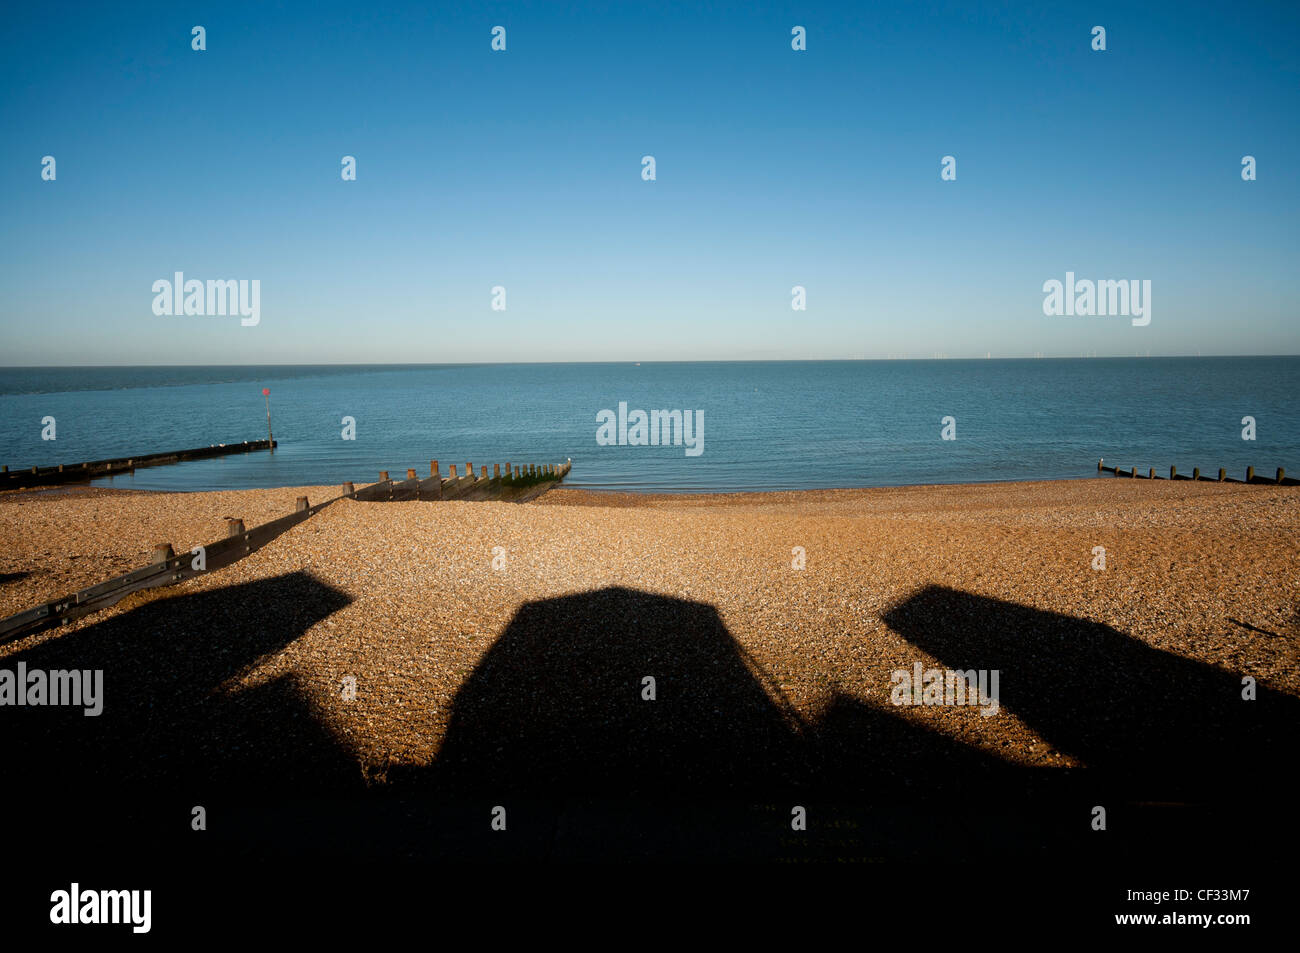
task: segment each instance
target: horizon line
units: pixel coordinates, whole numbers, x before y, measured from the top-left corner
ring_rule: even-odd
[[[908,361],[914,363],[939,363],[945,361],[1030,360],[1179,360],[1188,359],[1223,360],[1257,358],[1300,358],[1300,354],[1179,354],[1135,355],[1106,354],[1092,355],[985,356],[981,358],[885,358],[736,358],[673,360],[459,360],[437,361],[299,361],[287,364],[218,363],[214,364],[0,364],[0,371],[95,371],[111,368],[221,368],[390,367],[499,367],[503,365],[524,365],[611,364],[881,364]]]
[[[346,362],[338,361],[275,363],[115,363],[89,364],[0,364],[0,370],[47,370],[70,369],[214,367],[425,367],[528,365],[617,365],[674,364],[834,363],[943,362],[1073,360],[1151,360],[1186,359],[1298,358],[1300,354],[1197,354],[1163,355],[1062,355],[959,357],[800,358],[700,359],[617,360],[523,361],[502,360],[425,362]]]

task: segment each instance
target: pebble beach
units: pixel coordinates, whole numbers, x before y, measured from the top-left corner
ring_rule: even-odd
[[[1009,624],[1031,634],[1063,626],[1111,638],[1125,647],[1233,680],[1247,674],[1278,696],[1300,696],[1300,492],[1287,487],[1101,479],[1067,481],[689,496],[599,493],[557,488],[531,503],[443,502],[363,503],[343,498],[234,565],[170,588],[141,593],[69,625],[0,645],[0,667],[140,610],[150,603],[153,632],[130,633],[120,649],[100,643],[98,651],[137,652],[132,639],[179,640],[201,623],[187,607],[197,595],[257,591],[259,606],[233,597],[222,625],[255,627],[281,590],[289,603],[328,593],[328,607],[308,612],[292,638],[227,673],[215,690],[237,697],[288,675],[366,784],[383,784],[391,770],[430,765],[440,754],[458,693],[524,608],[597,591],[624,591],[709,609],[772,704],[797,726],[816,726],[831,705],[850,700],[1009,763],[1050,768],[1086,765],[1090,746],[1063,744],[1032,717],[1043,706],[1008,698],[996,719],[971,708],[890,705],[891,672],[962,662],[964,630],[987,646]],[[171,542],[178,552],[222,537],[225,516],[240,516],[249,527],[290,512],[301,494],[316,502],[338,495],[335,487],[306,487],[228,492],[166,494],[90,489],[0,496],[0,614],[7,615],[147,563],[154,543]],[[628,618],[597,620],[583,652],[636,624]],[[559,627],[551,637],[562,664],[568,632]],[[346,677],[356,678],[355,698],[339,691]]]

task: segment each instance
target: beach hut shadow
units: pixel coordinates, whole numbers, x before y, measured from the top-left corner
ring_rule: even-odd
[[[0,751],[7,766],[7,802],[15,807],[6,836],[26,857],[57,857],[83,871],[104,864],[116,876],[124,863],[142,862],[152,871],[221,863],[235,857],[306,856],[347,840],[331,828],[334,807],[317,796],[354,798],[365,789],[354,755],[317,714],[307,689],[293,674],[277,675],[250,687],[238,687],[234,680],[260,660],[284,649],[317,622],[349,604],[350,597],[302,571],[256,581],[152,600],[75,631],[59,633],[6,657],[0,666],[13,670],[103,670],[103,713],[88,718],[79,707],[4,708]],[[197,833],[195,808],[202,808],[208,829]]]
[[[94,785],[106,796],[127,799],[156,791],[196,788],[213,795],[220,790],[272,790],[312,779],[336,785],[357,772],[347,770],[352,760],[311,710],[307,695],[290,675],[276,677],[250,689],[217,690],[263,658],[283,649],[318,621],[350,603],[351,598],[303,572],[292,572],[279,577],[154,600],[73,632],[58,634],[3,659],[4,667],[14,671],[23,662],[27,671],[102,670],[102,714],[87,718],[82,707],[14,707],[5,709],[5,756],[22,765],[25,792],[45,791],[59,800]]]
[[[618,587],[525,604],[458,690],[434,769],[440,789],[538,797],[679,797],[703,791],[713,795],[766,791],[798,780],[800,722],[730,635],[714,607],[705,604]]]
[[[1294,750],[1300,725],[1300,703],[1293,696],[1258,685],[1256,701],[1243,698],[1243,675],[1156,648],[1104,624],[933,585],[886,612],[881,618],[897,633],[953,670],[999,670],[1001,703],[1057,750],[1073,756],[1089,768],[1091,779],[1136,798],[1260,799],[1268,797],[1267,767],[1280,751]]]

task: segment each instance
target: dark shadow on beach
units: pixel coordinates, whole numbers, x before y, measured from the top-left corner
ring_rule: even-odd
[[[954,670],[1000,670],[1002,703],[1058,750],[1082,760],[1093,779],[1135,798],[1153,800],[1234,800],[1249,802],[1278,794],[1273,768],[1282,752],[1293,751],[1300,736],[1300,700],[1258,684],[1255,701],[1243,698],[1243,675],[1152,647],[1107,625],[940,587],[929,587],[883,615],[883,620],[904,638]]]
[[[429,766],[393,768],[385,785],[366,788],[355,757],[318,717],[293,676],[279,676],[250,689],[219,690],[260,658],[282,649],[349,599],[303,572],[149,603],[84,629],[52,638],[5,661],[35,669],[104,669],[105,714],[87,719],[79,710],[7,709],[4,757],[21,768],[34,836],[51,836],[71,809],[81,844],[89,825],[103,850],[145,842],[158,856],[481,860],[562,859],[925,860],[938,854],[952,861],[1110,858],[1144,852],[1209,851],[1240,840],[1276,788],[1262,789],[1270,763],[1295,742],[1297,701],[1261,688],[1259,702],[1242,702],[1238,676],[1149,647],[1106,626],[939,587],[924,589],[885,614],[891,628],[950,668],[1001,670],[1001,705],[1087,769],[1027,768],[924,726],[889,705],[834,692],[815,722],[804,721],[728,631],[712,605],[617,587],[525,604],[459,688],[439,754]],[[209,810],[213,828],[196,848],[188,814],[197,803]],[[1090,830],[1091,806],[1108,806],[1110,837]],[[807,810],[807,831],[791,827],[795,806]],[[491,826],[496,807],[505,808],[506,832]],[[1182,807],[1157,811],[1141,801],[1173,801]],[[868,686],[874,698],[889,698],[888,683]]]
[[[0,746],[8,779],[3,800],[15,841],[29,840],[33,856],[64,856],[124,863],[134,858],[195,858],[191,811],[202,805],[218,822],[228,799],[285,804],[315,789],[362,791],[354,760],[317,718],[294,676],[280,676],[245,690],[227,684],[263,658],[289,645],[313,624],[348,604],[350,599],[303,571],[270,579],[152,601],[74,632],[53,632],[46,640],[5,658],[0,667],[13,671],[24,662],[28,671],[103,670],[102,713],[88,717],[81,707],[7,707],[0,710],[4,728]]]
[[[607,589],[523,606],[454,699],[448,733],[432,767],[392,774],[395,789],[419,789],[425,796],[550,806],[555,824],[554,855],[593,857],[621,842],[634,856],[690,855],[692,842],[729,857],[922,857],[939,848],[949,857],[1032,856],[1055,849],[1104,854],[1118,840],[1138,851],[1192,849],[1188,825],[1237,832],[1245,811],[1277,793],[1241,783],[1258,757],[1284,750],[1297,725],[1296,699],[1272,692],[1258,702],[1243,702],[1237,675],[1149,647],[1107,626],[933,586],[894,607],[884,619],[895,631],[951,668],[1001,670],[1001,703],[1035,729],[1050,746],[1081,759],[1084,769],[1027,768],[923,726],[890,706],[836,692],[815,722],[805,723],[735,641],[712,606],[626,589]],[[790,833],[791,806],[803,805],[841,829]],[[1105,842],[1093,836],[1091,808],[1107,806],[1110,828],[1125,831]],[[628,842],[615,801],[630,809],[642,834]],[[1170,803],[1159,819],[1139,802]],[[656,700],[645,700],[645,676],[655,677]],[[874,697],[888,697],[888,684],[868,686]],[[471,822],[487,830],[485,805]],[[1208,849],[1216,834],[1201,836],[1199,850]]]
[[[286,776],[337,783],[339,748],[313,715],[288,675],[247,690],[220,688],[263,658],[286,647],[318,621],[348,604],[349,598],[301,571],[266,580],[150,601],[134,609],[73,632],[58,634],[4,660],[5,669],[25,663],[27,670],[103,670],[102,713],[89,717],[78,707],[7,708],[5,749],[27,767],[30,786],[60,789],[73,780],[141,791],[202,781],[229,786],[274,785]]]
[[[434,773],[439,788],[478,793],[569,796],[655,797],[689,791],[749,795],[786,788],[806,774],[794,711],[775,703],[762,683],[760,671],[745,657],[712,606],[621,588],[612,588],[524,605],[458,691]]]

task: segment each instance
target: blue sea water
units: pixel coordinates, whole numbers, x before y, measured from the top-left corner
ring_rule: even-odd
[[[16,469],[265,438],[263,387],[269,388],[277,450],[145,469],[98,483],[149,490],[190,490],[372,482],[382,468],[402,477],[409,466],[425,477],[433,457],[447,465],[574,461],[569,486],[651,491],[726,491],[1094,477],[1098,457],[1124,467],[1218,471],[1242,477],[1248,464],[1269,475],[1279,465],[1300,476],[1300,357],[1194,358],[363,366],[0,368],[0,461]],[[688,457],[683,446],[602,446],[597,443],[597,414],[624,401],[630,409],[704,411],[703,454]],[[56,420],[56,440],[41,440],[43,417]],[[956,418],[956,440],[940,438],[946,416]],[[1256,419],[1256,440],[1241,439],[1245,416]],[[342,440],[343,417],[355,418],[355,440]]]

